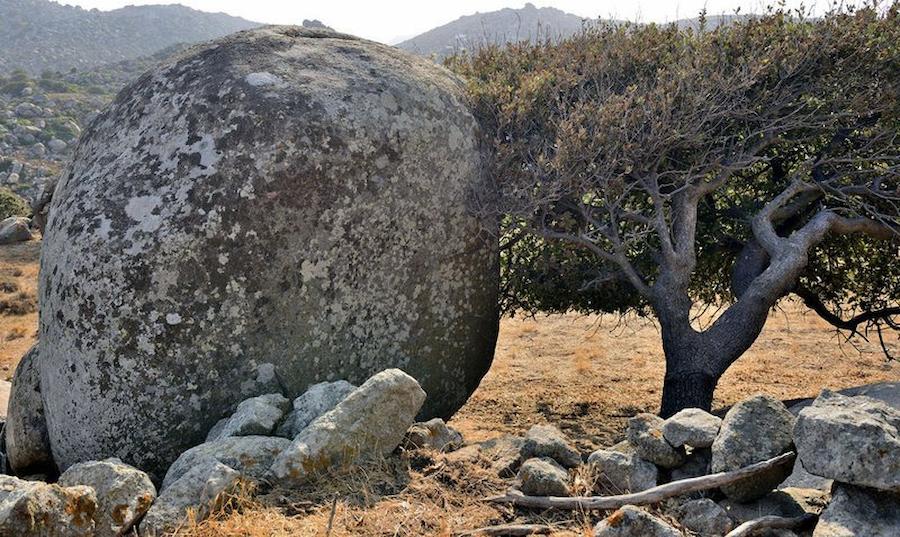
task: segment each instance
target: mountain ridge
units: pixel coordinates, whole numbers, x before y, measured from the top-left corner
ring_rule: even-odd
[[[47,0],[3,0],[0,4],[0,72],[20,68],[34,74],[44,71],[67,71],[71,69],[90,69],[98,66],[145,57],[173,45],[206,41],[238,31],[258,27],[262,24],[222,13],[207,13],[177,4],[129,6],[110,11],[88,10]]]

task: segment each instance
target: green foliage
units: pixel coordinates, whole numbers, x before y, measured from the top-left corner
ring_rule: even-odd
[[[0,188],[0,221],[11,216],[28,216],[30,213],[30,208],[26,200],[15,194],[9,190],[4,188]]]
[[[900,15],[896,4],[886,11],[867,9],[831,13],[822,19],[810,20],[780,12],[703,32],[655,25],[609,25],[563,41],[484,48],[470,56],[450,57],[447,65],[467,78],[474,107],[493,148],[493,172],[499,187],[498,206],[504,214],[502,267],[507,310],[647,312],[651,300],[637,292],[614,259],[624,258],[650,286],[660,278],[664,247],[654,225],[657,213],[676,241],[679,223],[675,215],[680,193],[698,185],[717,185],[700,198],[693,240],[694,259],[688,291],[694,301],[720,305],[735,302],[731,273],[743,248],[755,239],[750,223],[759,211],[798,178],[826,186],[789,217],[775,222],[779,235],[788,236],[824,210],[898,226],[900,110]],[[900,294],[900,241],[843,235],[825,240],[809,253],[810,262],[799,276],[799,283],[832,311],[849,314],[896,305]],[[855,185],[875,188],[884,195],[860,198],[846,194]],[[655,184],[662,199],[657,212],[648,182]]]

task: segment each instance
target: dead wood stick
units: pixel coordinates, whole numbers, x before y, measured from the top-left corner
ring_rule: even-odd
[[[549,525],[527,524],[520,525],[512,524],[502,525],[485,527],[457,534],[458,537],[481,536],[499,537],[500,536],[514,537],[543,534],[547,534],[557,528]]]
[[[790,518],[775,516],[766,516],[753,520],[745,522],[727,534],[725,537],[749,537],[767,529],[794,529],[801,528],[813,523],[818,519],[817,515],[810,513],[798,517]]]
[[[527,496],[516,490],[511,490],[504,495],[486,498],[486,501],[497,503],[506,503],[524,507],[546,509],[579,510],[616,509],[625,505],[645,505],[657,503],[669,498],[693,492],[704,491],[737,482],[773,468],[792,463],[797,455],[793,452],[789,452],[765,461],[759,462],[740,469],[676,481],[648,489],[642,492],[611,496],[563,497]]]

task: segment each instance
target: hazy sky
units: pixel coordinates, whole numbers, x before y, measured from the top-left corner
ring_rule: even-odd
[[[472,13],[492,11],[506,7],[520,8],[527,2],[518,0],[446,0],[442,1],[408,0],[210,0],[60,0],[61,3],[108,10],[132,4],[180,3],[203,11],[224,12],[260,22],[271,23],[298,24],[304,19],[318,19],[337,30],[388,43],[393,43]],[[710,14],[733,13],[739,6],[742,13],[763,11],[763,6],[772,3],[759,0],[532,0],[537,7],[551,6],[587,18],[604,17],[635,20],[663,22],[696,16],[705,6]],[[786,0],[787,6],[800,6],[802,0]],[[802,2],[808,6],[816,2]]]

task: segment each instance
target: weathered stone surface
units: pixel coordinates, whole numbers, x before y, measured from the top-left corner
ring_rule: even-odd
[[[0,221],[0,245],[10,244],[27,241],[32,239],[32,235],[30,229],[30,222],[28,218],[13,216]]]
[[[704,448],[712,446],[721,426],[722,419],[703,410],[694,408],[690,408],[682,410],[664,421],[662,428],[663,436],[668,443],[675,447],[689,446],[695,448]]]
[[[239,404],[234,414],[224,419],[211,430],[206,439],[207,442],[233,436],[267,435],[272,433],[290,407],[290,401],[280,394],[267,394],[247,399]]]
[[[685,463],[686,457],[683,450],[677,449],[668,443],[664,437],[662,431],[664,420],[656,415],[643,413],[629,419],[626,433],[628,441],[634,448],[637,455],[642,458],[664,468],[675,468]]]
[[[681,533],[661,519],[638,507],[627,505],[616,511],[600,522],[594,528],[594,537],[681,537]]]
[[[201,444],[184,452],[169,468],[163,481],[161,490],[165,490],[194,467],[207,465],[213,462],[219,462],[237,471],[243,476],[252,480],[262,479],[278,455],[290,445],[290,440],[278,437],[248,436],[227,437],[214,441]]]
[[[318,383],[310,387],[300,396],[293,401],[293,408],[285,418],[283,423],[279,426],[276,434],[285,438],[292,439],[313,421],[320,416],[333,408],[357,387],[342,379],[334,382],[326,382]]]
[[[463,438],[460,433],[446,424],[442,418],[434,418],[426,422],[414,423],[407,432],[404,440],[404,444],[407,448],[414,449],[421,449],[425,448],[440,451],[449,452],[460,448],[463,444]]]
[[[42,399],[40,373],[38,365],[38,345],[34,345],[21,359],[14,374],[5,430],[6,451],[9,465],[17,474],[22,474],[47,471],[55,473],[55,465],[53,461]]]
[[[397,369],[388,369],[373,376],[350,394],[333,409],[320,417],[302,431],[276,459],[271,468],[271,472],[276,479],[289,483],[301,483],[317,472],[367,457],[387,455],[398,446],[422,405],[426,395],[414,378]]]
[[[813,533],[813,537],[895,537],[900,535],[900,495],[861,487],[836,483],[833,492],[831,501],[822,513]]]
[[[122,532],[133,526],[135,521],[145,514],[156,497],[156,489],[147,474],[116,459],[111,458],[103,461],[92,461],[73,465],[60,476],[58,483],[62,487],[87,486],[93,489],[96,495],[97,507],[94,518],[96,524],[95,533],[96,537],[116,537]]]
[[[617,494],[627,492],[639,492],[656,486],[658,479],[658,470],[655,465],[642,459],[631,453],[623,453],[611,450],[599,449],[590,454],[588,458],[588,464],[592,465],[597,475],[599,492],[606,492],[612,494]]]
[[[720,472],[734,470],[775,457],[792,449],[792,431],[795,419],[783,404],[770,396],[760,394],[740,402],[730,409],[724,419],[719,434],[712,446],[711,472]],[[734,484],[722,487],[722,491],[732,500],[747,502],[762,497],[783,481],[791,472],[791,466],[781,466]]]
[[[517,475],[521,492],[527,495],[542,496],[567,496],[571,493],[568,484],[569,478],[568,472],[553,459],[548,457],[527,459],[521,466]]]
[[[883,402],[895,409],[900,410],[900,382],[879,382],[838,390],[837,393],[850,397],[861,396],[869,397]],[[801,410],[809,406],[814,402],[815,398],[809,398],[801,400],[795,401],[789,406],[789,410],[796,416]]]
[[[900,410],[895,409],[880,401],[863,396],[849,397],[825,390],[812,405],[802,410],[798,415],[794,436],[799,458],[805,470],[815,475],[855,485],[900,492]]]
[[[497,472],[498,476],[505,478],[509,478],[514,477],[522,461],[521,451],[525,442],[524,438],[513,435],[506,435],[497,438],[491,439],[481,443],[479,446],[481,453],[491,462],[491,468]]]
[[[709,498],[703,498],[686,502],[676,509],[676,517],[683,526],[702,537],[720,537],[733,529],[733,522],[725,510]]]
[[[780,485],[781,488],[791,487],[800,488],[817,489],[825,491],[831,490],[833,484],[833,480],[814,475],[805,470],[799,457],[795,461],[792,472]]]
[[[92,488],[83,486],[65,487],[38,482],[25,481],[10,476],[0,475],[0,535],[20,537],[95,537],[95,525],[94,518],[97,506],[97,498]]]
[[[785,488],[771,492],[763,497],[750,502],[741,503],[727,498],[718,503],[728,513],[731,518],[740,523],[770,515],[791,518],[802,516],[807,513],[818,514],[827,503],[828,496],[826,492],[814,489]]]
[[[238,485],[241,473],[218,462],[207,462],[192,468],[169,486],[163,490],[140,523],[140,534],[144,537],[156,537],[176,527],[183,522],[189,510],[192,510],[199,520],[204,519],[222,497]]]
[[[527,431],[521,450],[521,460],[538,457],[550,457],[566,468],[573,468],[579,466],[582,462],[581,455],[572,445],[564,434],[552,425],[534,425]]]
[[[477,216],[472,200],[489,185],[477,122],[469,111],[463,83],[439,65],[387,46],[321,30],[269,26],[200,45],[134,81],[85,131],[53,197],[43,245],[41,280],[42,377],[53,453],[63,468],[77,462],[114,456],[158,476],[184,450],[201,442],[215,422],[244,398],[269,392],[241,388],[269,363],[292,399],[316,382],[341,379],[357,384],[382,369],[399,366],[420,381],[430,397],[419,418],[447,417],[464,403],[490,365],[498,329],[498,259],[494,220]]]

